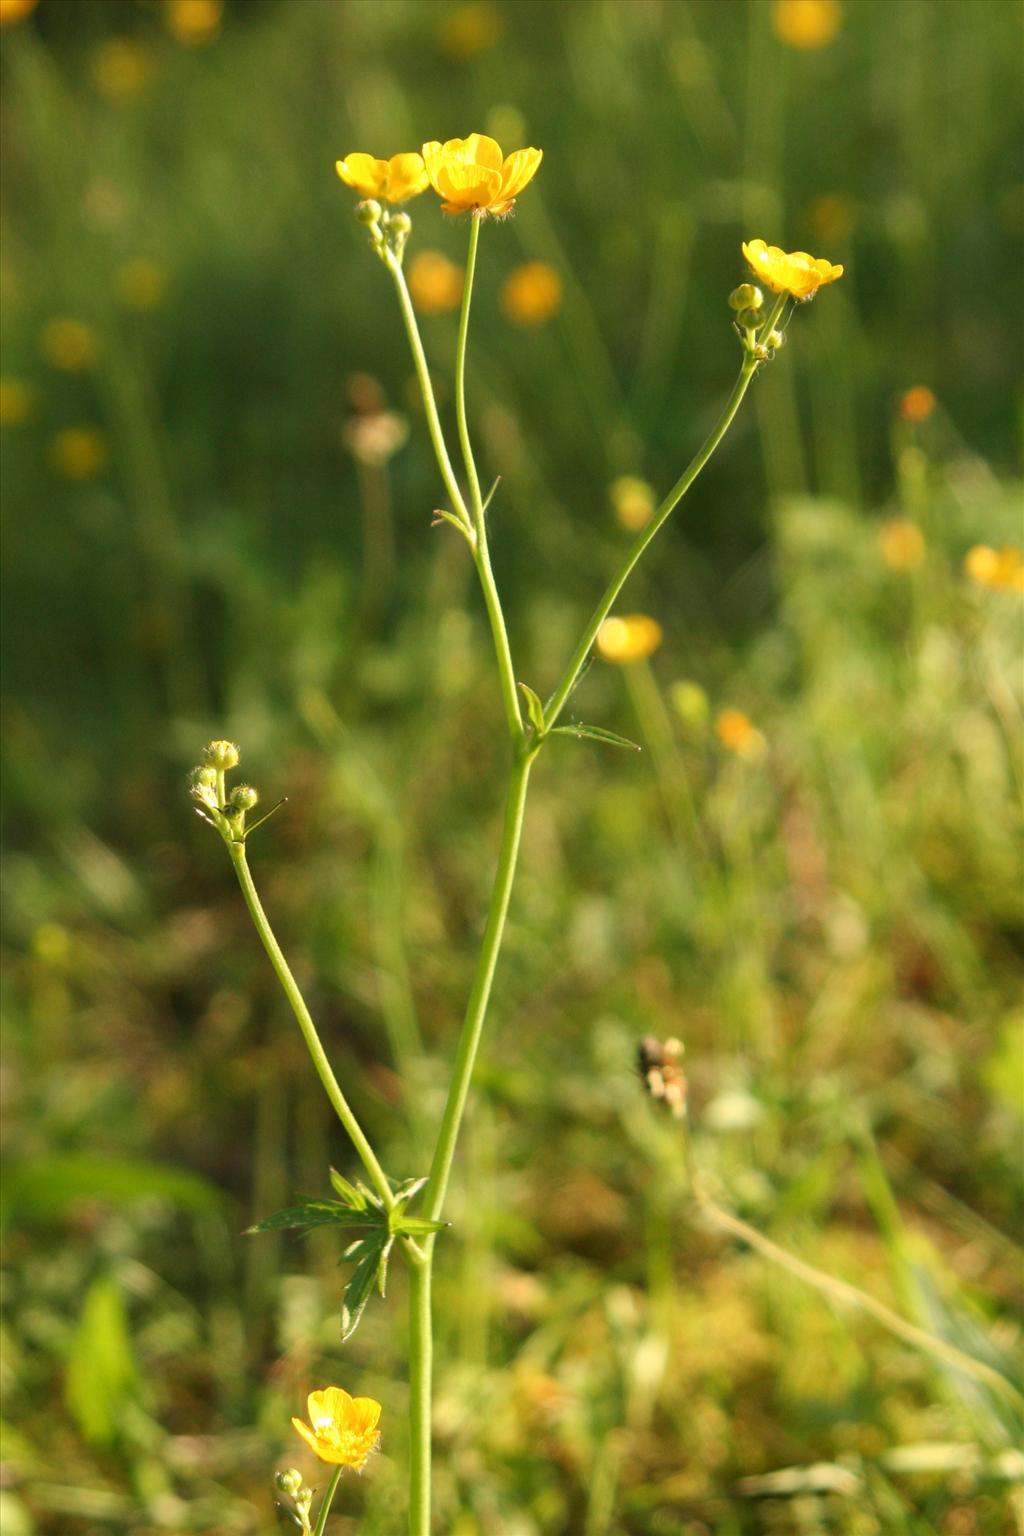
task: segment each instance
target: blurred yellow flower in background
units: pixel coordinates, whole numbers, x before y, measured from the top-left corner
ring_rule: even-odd
[[[94,478],[106,468],[110,458],[109,447],[106,437],[97,429],[90,427],[71,427],[57,433],[51,440],[49,446],[49,461],[54,472],[63,478],[76,481]]]
[[[1012,546],[1004,546],[998,551],[986,545],[976,545],[968,551],[964,561],[964,568],[968,576],[977,583],[993,590],[1024,592],[1024,555],[1020,549]]]
[[[835,38],[843,25],[843,11],[839,0],[774,0],[772,11],[772,25],[777,38],[786,45],[798,50],[811,51],[824,47]]]
[[[756,728],[742,711],[729,707],[718,714],[715,724],[715,732],[723,746],[737,755],[749,760],[753,760],[762,756],[766,750],[767,742],[762,732]]]
[[[381,198],[393,204],[402,202],[425,191],[428,184],[423,158],[418,152],[405,152],[394,155],[388,160],[379,159],[362,152],[355,152],[336,162],[336,171],[343,182],[365,198]]]
[[[613,617],[606,619],[599,630],[596,643],[598,654],[606,661],[616,664],[625,664],[646,659],[656,651],[662,642],[663,632],[657,621],[646,615],[636,614],[620,617]]]
[[[806,223],[814,238],[828,245],[840,242],[849,237],[857,222],[857,209],[850,199],[840,194],[822,194],[813,199],[807,206],[804,212]]]
[[[901,397],[899,403],[899,413],[902,419],[909,423],[915,424],[925,421],[933,412],[937,402],[933,391],[925,385],[918,385],[907,390]]]
[[[166,300],[169,280],[166,269],[152,261],[140,258],[123,264],[116,269],[114,276],[115,291],[120,304],[129,311],[147,312],[160,308]]]
[[[25,424],[34,413],[36,402],[35,392],[30,385],[19,379],[11,377],[0,378],[0,426],[19,426]]]
[[[101,95],[113,102],[123,103],[135,100],[145,91],[155,70],[154,56],[146,46],[128,37],[111,37],[97,45],[90,58],[90,73],[94,85]]]
[[[882,523],[878,531],[878,541],[884,563],[892,570],[907,571],[919,568],[925,557],[925,540],[917,525],[905,519],[893,518]]]
[[[457,6],[442,19],[438,32],[438,41],[442,51],[455,58],[465,59],[493,49],[501,40],[505,31],[504,19],[496,5],[487,0],[471,0],[471,2]]]
[[[418,253],[410,263],[408,271],[408,284],[416,308],[423,314],[436,314],[452,311],[460,306],[464,283],[464,269],[437,250],[427,249]]]
[[[511,209],[516,197],[534,177],[544,154],[537,148],[521,148],[504,158],[496,140],[474,132],[465,139],[452,139],[443,143],[431,141],[421,146],[429,182],[443,200],[443,211],[450,214],[478,211],[500,216]]]
[[[30,14],[37,4],[39,0],[0,0],[0,26],[16,23]]]
[[[776,294],[788,293],[798,300],[811,299],[821,285],[835,281],[843,275],[843,265],[833,265],[824,258],[815,258],[802,251],[787,253],[777,246],[768,246],[762,238],[742,243],[742,253],[757,277]]]
[[[608,490],[617,521],[627,531],[638,532],[648,523],[655,509],[655,494],[653,488],[645,481],[637,477],[628,475],[616,478]]]
[[[333,1386],[310,1393],[307,1404],[310,1426],[294,1416],[291,1424],[320,1459],[330,1464],[359,1468],[363,1466],[379,1440],[377,1425],[382,1411],[380,1402],[368,1397],[353,1398],[343,1389]]]
[[[534,327],[543,324],[555,314],[561,306],[563,290],[562,280],[558,272],[545,262],[531,261],[516,267],[504,283],[501,295],[502,308],[507,318],[522,327]]]
[[[49,321],[43,328],[40,338],[41,353],[55,368],[72,373],[84,372],[93,366],[99,353],[99,342],[95,332],[83,322],[73,318],[60,317]]]
[[[223,16],[223,0],[165,0],[165,20],[170,31],[179,41],[187,46],[201,46],[213,41],[219,32]]]

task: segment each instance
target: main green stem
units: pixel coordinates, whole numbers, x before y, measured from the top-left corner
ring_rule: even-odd
[[[229,842],[227,846],[251,917],[276,975],[295,1016],[316,1070],[331,1104],[354,1146],[372,1183],[386,1208],[390,1210],[395,1203],[390,1184],[369,1142],[336,1079],[305,1001],[273,932],[256,890],[247,862],[245,844],[241,842]]]
[[[620,592],[645,551],[696,479],[729,429],[758,366],[756,359],[747,353],[733,389],[714,428],[633,544],[621,566],[606,588],[586,627],[561,681],[545,707],[545,723],[548,730],[556,724],[593,647],[602,624],[609,614]],[[786,305],[787,295],[782,294],[758,334],[765,337],[773,330]]]
[[[316,1525],[312,1536],[324,1536],[326,1525],[332,1502],[344,1468],[340,1465],[335,1468],[321,1505]]]
[[[531,767],[542,742],[527,736],[520,711],[515,674],[502,608],[490,561],[484,505],[468,427],[465,380],[469,317],[482,218],[472,215],[456,355],[455,400],[458,433],[469,491],[469,504],[462,496],[448,455],[417,322],[399,256],[382,241],[380,251],[394,282],[419,381],[433,447],[456,520],[471,547],[492,630],[503,703],[514,754],[497,865],[484,935],[459,1040],[451,1080],[428,1179],[422,1198],[422,1214],[439,1221],[445,1202],[454,1156],[488,1008],[517,866]],[[430,1235],[419,1250],[405,1248],[409,1271],[410,1453],[409,1536],[431,1536],[432,1273],[435,1237]],[[601,625],[642,554],[711,456],[735,416],[758,364],[748,352],[735,387],[713,431],[638,539],[602,597],[561,682],[545,711],[546,727],[554,726],[584,665]],[[768,335],[783,311],[782,297],[757,335]]]

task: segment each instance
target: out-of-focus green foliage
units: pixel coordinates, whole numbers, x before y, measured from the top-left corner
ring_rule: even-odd
[[[1019,11],[1008,3],[845,3],[839,34],[817,50],[784,46],[765,0],[233,0],[204,41],[176,36],[171,6],[116,0],[46,0],[3,33],[3,491],[6,514],[6,1034],[5,1532],[254,1532],[272,1528],[272,1468],[306,1461],[288,1425],[309,1387],[335,1381],[383,1401],[383,1453],[338,1495],[336,1531],[391,1536],[402,1529],[405,1389],[401,1266],[342,1348],[337,1238],[239,1235],[274,1210],[329,1193],[328,1167],[354,1171],[246,917],[219,842],[191,815],[184,774],[211,735],[242,742],[244,776],[289,803],[252,841],[253,870],[347,1089],[396,1177],[423,1174],[490,880],[504,761],[485,621],[459,540],[430,521],[440,496],[394,301],[332,164],[355,148],[384,155],[479,128],[546,154],[512,221],[484,228],[471,343],[471,408],[482,476],[502,476],[489,516],[520,677],[544,696],[626,539],[609,492],[617,476],[670,485],[714,416],[739,363],[725,298],[745,274],[738,245],[754,235],[844,262],[845,278],[801,312],[726,444],[630,586],[626,608],[656,615],[666,639],[648,664],[591,667],[578,692],[579,718],[643,744],[643,756],[560,737],[539,764],[488,1041],[439,1259],[438,1530],[462,1536],[701,1536],[706,1532],[998,1533],[1019,1528],[1013,1422],[1003,1402],[699,1224],[680,1197],[674,1134],[644,1099],[631,1062],[640,1035],[682,1037],[690,1083],[692,1162],[741,1216],[809,1263],[851,1282],[1006,1374],[1020,1345],[1017,1159],[1022,1135],[1019,598],[964,574],[967,549],[1021,543],[1017,445],[1021,230]],[[563,303],[545,324],[518,328],[501,305],[504,282],[527,259],[558,270]],[[411,204],[411,244],[462,261],[466,231],[426,196]],[[353,426],[387,407],[399,420],[386,464],[353,454]],[[455,321],[443,312],[421,322],[442,396],[449,387]]]

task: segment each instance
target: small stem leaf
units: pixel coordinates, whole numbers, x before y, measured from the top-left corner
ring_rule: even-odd
[[[413,1216],[406,1216],[399,1213],[392,1212],[390,1222],[390,1228],[393,1234],[412,1236],[424,1236],[450,1228],[450,1222]]]
[[[329,1171],[331,1185],[343,1203],[351,1209],[357,1211],[365,1211],[367,1207],[367,1202],[364,1194],[332,1167]]]
[[[381,1246],[367,1242],[367,1248],[356,1265],[345,1289],[341,1311],[341,1338],[344,1343],[351,1337],[357,1327],[377,1276],[381,1252]]]
[[[376,1275],[377,1288],[382,1299],[386,1296],[387,1267],[394,1240],[393,1236],[388,1238],[381,1250]]]
[[[485,515],[501,481],[500,474],[495,480],[491,488],[482,504],[481,513]]]
[[[281,1210],[246,1229],[246,1235],[288,1229],[308,1230],[317,1227],[332,1225],[343,1227],[380,1227],[386,1224],[380,1212],[354,1210],[340,1202],[328,1200],[305,1200],[299,1205]]]
[[[526,701],[527,711],[530,722],[538,736],[543,736],[545,732],[545,724],[543,704],[537,693],[523,682],[519,682],[518,686]]]
[[[575,723],[568,725],[555,727],[547,734],[563,734],[574,737],[592,739],[610,745],[635,751],[642,751],[640,745],[624,737],[610,731],[593,726]]]
[[[417,1178],[410,1178],[394,1185],[396,1203],[400,1204],[407,1203],[428,1183],[427,1176],[422,1176]]]

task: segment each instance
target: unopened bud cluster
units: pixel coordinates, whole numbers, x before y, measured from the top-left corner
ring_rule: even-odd
[[[245,784],[237,785],[227,792],[225,781],[226,772],[238,766],[240,759],[239,747],[225,739],[210,742],[202,751],[200,764],[191,771],[189,782],[190,793],[196,804],[197,815],[216,828],[229,843],[243,843],[246,835],[246,815],[257,806],[259,798],[256,788]]]
[[[388,251],[392,252],[401,264],[403,258],[405,245],[412,228],[412,222],[408,214],[402,211],[391,213],[373,198],[360,202],[355,209],[355,216],[358,222],[367,227],[370,233],[374,249],[382,260],[386,260]]]
[[[301,1472],[294,1467],[277,1473],[274,1480],[277,1491],[292,1500],[293,1506],[288,1512],[293,1523],[305,1534],[311,1531],[310,1510],[314,1489],[305,1485]]]
[[[784,333],[776,329],[767,330],[764,309],[764,295],[761,289],[752,283],[742,283],[730,293],[728,302],[735,315],[733,324],[749,357],[760,363],[768,362],[785,342]]]

